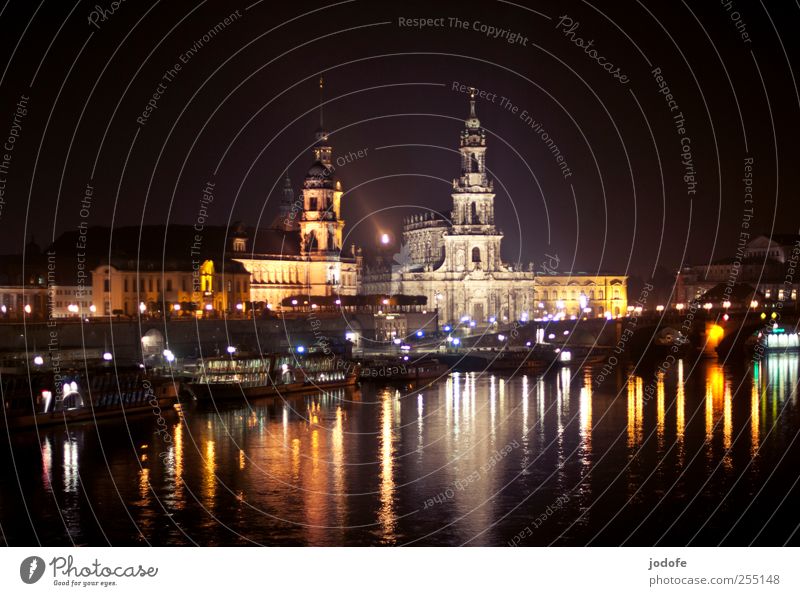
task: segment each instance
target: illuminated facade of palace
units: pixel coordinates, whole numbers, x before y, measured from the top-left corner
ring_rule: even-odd
[[[501,258],[502,232],[495,226],[493,184],[486,172],[486,134],[475,113],[475,96],[470,98],[470,112],[460,137],[461,175],[453,181],[452,210],[449,217],[433,212],[413,216],[405,220],[400,263],[394,266],[392,273],[373,268],[364,278],[362,292],[427,296],[429,305],[438,309],[440,323],[453,322],[466,317],[480,325],[494,322],[523,321],[540,317],[603,316],[625,315],[627,305],[627,277],[618,275],[564,274],[536,273],[531,266],[526,269],[504,263]]]
[[[195,266],[188,260],[157,262],[147,259],[113,258],[110,263],[103,263],[93,270],[90,292],[96,309],[92,315],[107,316],[118,314],[130,316],[162,309],[171,309],[175,317],[195,310],[199,313],[218,313],[242,311],[249,300],[249,275],[242,265],[233,261],[227,261],[206,259]]]
[[[241,263],[251,273],[250,301],[278,311],[283,299],[294,296],[314,296],[355,295],[358,290],[361,258],[354,254],[354,247],[347,250],[342,245],[345,222],[341,215],[342,184],[333,177],[332,152],[327,133],[321,128],[316,132],[316,143],[313,149],[314,160],[304,180],[301,201],[294,201],[291,184],[287,176],[280,212],[270,229],[255,230],[252,248],[248,248],[247,234],[240,228],[233,233],[232,258]]]

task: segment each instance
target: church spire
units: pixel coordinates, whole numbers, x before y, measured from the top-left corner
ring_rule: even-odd
[[[320,97],[319,106],[319,117],[320,121],[319,128],[320,130],[324,130],[323,117],[323,108],[324,100],[323,102],[324,95],[323,97],[324,83],[324,77],[320,75],[319,84],[319,93]]]
[[[470,102],[470,107],[469,116],[465,122],[465,124],[468,130],[476,130],[480,128],[480,122],[476,115],[476,103],[477,89],[472,86],[469,90]]]
[[[323,76],[320,76],[319,83],[320,100],[319,105],[319,127],[315,134],[315,144],[313,150],[316,161],[320,162],[327,170],[332,170],[332,164],[331,160],[332,150],[328,141],[328,132],[324,129],[323,110],[323,100],[324,80]]]

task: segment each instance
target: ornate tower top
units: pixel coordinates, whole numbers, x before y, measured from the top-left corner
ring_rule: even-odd
[[[319,107],[319,127],[315,134],[316,143],[313,149],[316,161],[322,163],[328,169],[330,169],[332,151],[328,141],[328,132],[324,129],[323,110],[323,100],[324,78],[320,76],[319,83],[320,98]]]
[[[474,87],[469,90],[470,98],[470,110],[468,118],[465,121],[465,129],[461,132],[460,147],[484,147],[486,142],[485,131],[480,125],[480,120],[477,118],[475,105],[476,101],[477,91]]]

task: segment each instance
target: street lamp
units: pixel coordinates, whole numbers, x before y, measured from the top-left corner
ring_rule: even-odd
[[[233,346],[229,346],[231,345],[227,346],[227,352],[232,355],[233,354],[236,352],[236,348]]]

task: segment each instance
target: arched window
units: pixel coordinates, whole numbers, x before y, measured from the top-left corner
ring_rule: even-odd
[[[307,243],[307,251],[314,251],[318,249],[318,245],[315,232],[311,231],[308,236]]]
[[[470,222],[474,224],[478,223],[477,208],[475,203],[474,202],[470,204]]]
[[[481,261],[481,257],[480,250],[477,246],[472,249],[472,262],[475,263],[480,263]]]

